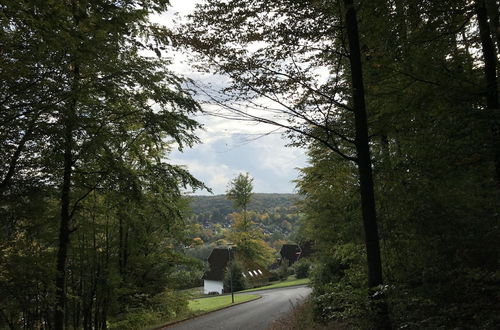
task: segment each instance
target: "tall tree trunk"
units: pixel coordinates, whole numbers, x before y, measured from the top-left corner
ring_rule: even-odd
[[[350,52],[351,81],[352,85],[352,99],[354,108],[356,137],[355,142],[358,161],[358,166],[360,187],[362,214],[365,236],[365,241],[367,254],[368,276],[368,284],[370,289],[383,284],[382,268],[375,201],[371,158],[370,153],[367,118],[360,48],[357,15],[352,0],[344,0],[346,26]],[[380,301],[377,313],[378,315],[376,329],[391,329],[387,309],[386,301]]]
[[[486,103],[488,111],[499,111],[499,97],[497,77],[497,57],[491,35],[490,26],[488,22],[488,14],[485,0],[476,0],[476,11],[482,48],[484,64],[484,72],[486,84]],[[492,128],[495,168],[497,185],[500,187],[500,129],[497,117],[496,115],[492,115],[493,119]]]
[[[350,52],[350,56],[352,87],[352,97],[355,114],[355,122],[356,138],[355,142],[358,160],[358,166],[363,219],[368,262],[368,282],[370,287],[374,287],[383,283],[377,222],[372,171],[372,167],[369,144],[367,118],[365,101],[362,69],[358,30],[356,12],[353,6],[352,0],[344,0],[346,11],[346,23]]]
[[[500,50],[500,7],[496,0],[486,0],[486,6],[492,32],[492,38],[496,38],[497,48],[497,57]]]
[[[129,227],[127,221],[126,212],[120,209],[117,214],[119,219],[119,248],[118,254],[119,272],[123,279],[126,277],[126,272],[129,253],[128,248],[128,243]]]
[[[56,300],[55,317],[54,321],[56,330],[60,330],[64,329],[65,313],[65,307],[66,293],[65,289],[66,285],[66,269],[67,253],[69,245],[70,235],[70,222],[71,218],[70,209],[70,200],[72,173],[72,153],[73,131],[72,126],[70,123],[66,128],[65,140],[64,163],[63,186],[62,185],[61,204],[60,222],[59,237],[59,244],[57,258],[57,264],[56,269],[57,273],[56,278]]]
[[[76,114],[77,98],[76,94],[78,89],[80,70],[78,65],[74,65],[74,72],[72,91],[74,94],[70,105],[64,114],[63,123],[65,127],[64,142],[64,161],[63,180],[60,199],[61,207],[60,218],[59,241],[56,269],[56,304],[54,314],[54,325],[56,330],[63,330],[65,326],[66,284],[66,266],[68,250],[70,242],[71,224],[72,213],[70,209],[73,167],[74,131],[75,120]]]
[[[118,266],[120,275],[124,276],[124,262],[123,258],[124,252],[124,236],[123,221],[123,217],[122,213],[118,210],[118,216],[119,224],[118,222],[119,228],[119,235],[118,256]]]

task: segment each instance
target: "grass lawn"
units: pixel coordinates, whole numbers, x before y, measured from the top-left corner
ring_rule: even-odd
[[[202,312],[207,312],[219,309],[231,305],[231,295],[225,295],[223,296],[217,296],[213,297],[196,299],[190,300],[188,306],[190,310],[196,313]],[[235,303],[239,303],[254,300],[260,297],[259,295],[234,295]]]
[[[249,292],[259,290],[264,290],[292,286],[308,284],[310,283],[310,281],[307,277],[303,279],[292,279],[274,283],[266,286],[244,290],[238,292]]]

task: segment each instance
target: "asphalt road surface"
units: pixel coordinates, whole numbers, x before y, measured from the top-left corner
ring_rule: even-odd
[[[250,330],[267,329],[271,322],[279,318],[284,314],[292,309],[292,306],[304,299],[311,293],[311,289],[305,286],[292,287],[252,292],[248,294],[260,294],[262,298],[201,316],[193,319],[178,323],[163,329],[168,330],[203,330],[207,329],[230,330]]]

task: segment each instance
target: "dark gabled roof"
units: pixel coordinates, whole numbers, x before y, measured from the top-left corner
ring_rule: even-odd
[[[297,261],[300,256],[301,250],[298,245],[294,244],[284,244],[281,249],[280,252],[281,257],[282,255],[282,260],[286,258],[289,262],[289,266],[290,265]]]
[[[236,256],[236,257],[243,265],[245,269],[243,273],[244,277],[248,280],[252,281],[256,281],[260,280],[267,279],[273,276],[265,267],[263,267],[256,263],[242,256]]]
[[[300,244],[301,253],[300,258],[306,258],[312,256],[313,252],[314,254],[313,242],[311,241],[307,241]]]
[[[234,251],[223,248],[214,248],[208,258],[209,267],[211,268],[207,271],[204,275],[202,279],[218,281],[223,281],[225,270],[227,266],[229,259],[229,253],[231,253],[231,257],[234,257]]]
[[[208,259],[210,269],[204,275],[202,279],[218,281],[223,281],[226,269],[229,259],[229,251],[231,251],[231,259],[236,258],[243,266],[245,270],[243,274],[245,278],[251,281],[265,279],[271,277],[272,275],[268,270],[242,255],[234,248],[230,250],[226,248],[214,248]]]
[[[314,252],[311,241],[307,241],[300,245],[294,244],[284,244],[280,251],[281,257],[282,255],[282,260],[287,259],[290,266],[297,261],[302,258],[306,258],[311,256]]]

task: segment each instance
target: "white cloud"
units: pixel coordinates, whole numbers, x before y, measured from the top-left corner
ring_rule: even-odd
[[[278,134],[270,134],[254,140],[257,135],[251,135],[240,133],[245,132],[263,133],[253,125],[245,125],[237,121],[222,120],[218,118],[204,119],[208,129],[199,135],[203,143],[183,153],[175,152],[170,157],[176,164],[184,164],[193,175],[207,184],[215,194],[223,194],[229,181],[240,172],[249,172],[254,178],[254,192],[293,192],[295,186],[291,181],[297,177],[296,168],[305,166],[306,159],[303,150],[285,147],[286,141]]]

